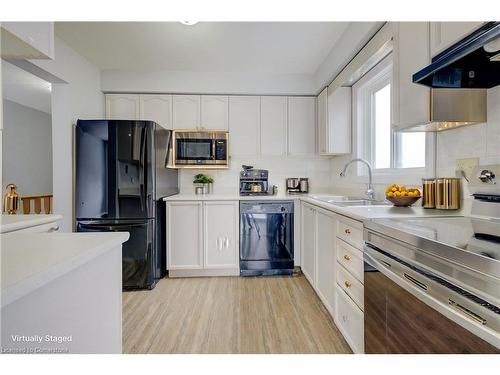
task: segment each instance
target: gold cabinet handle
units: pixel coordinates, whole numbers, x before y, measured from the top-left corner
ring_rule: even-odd
[[[347,288],[350,288],[352,285],[352,283],[348,281],[345,281],[344,283]]]
[[[351,259],[349,255],[345,254],[347,255],[344,255],[343,257],[346,261],[350,261],[350,259]]]
[[[348,234],[352,233],[351,232],[350,229],[345,229],[345,233]]]

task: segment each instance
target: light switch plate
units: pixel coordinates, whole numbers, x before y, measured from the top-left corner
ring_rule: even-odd
[[[474,168],[479,165],[479,158],[468,158],[466,159],[457,159],[456,162],[456,169],[459,170],[463,171],[464,174],[466,178],[470,180],[472,173]]]

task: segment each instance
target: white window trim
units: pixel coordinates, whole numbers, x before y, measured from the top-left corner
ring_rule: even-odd
[[[391,86],[393,85],[392,74],[392,54],[387,56],[371,70],[358,80],[352,87],[353,106],[352,108],[353,130],[353,136],[356,141],[353,145],[353,155],[373,161],[373,150],[369,150],[364,146],[371,143],[371,129],[368,133],[362,124],[364,116],[374,117],[369,113],[374,110],[372,105],[367,105],[366,95],[371,95],[372,92],[383,87],[386,83],[389,74]],[[435,155],[436,141],[434,133],[427,133],[426,138],[426,166],[417,168],[399,168],[373,169],[373,183],[386,183],[393,181],[410,184],[421,184],[421,177],[431,177],[435,175]],[[357,182],[368,182],[368,177],[367,168],[363,165],[359,164],[356,170],[356,174],[353,179]],[[358,106],[358,95],[362,95],[364,106]],[[396,150],[392,150],[391,154],[393,158],[397,157]],[[393,133],[393,137],[397,137],[399,133]],[[392,142],[392,147],[396,147],[396,142]],[[396,160],[392,160],[392,164],[396,165]],[[394,95],[394,90],[391,90],[391,96]],[[392,122],[392,112],[391,114],[391,124]],[[371,153],[368,158],[367,153]],[[372,79],[376,79],[369,83]]]

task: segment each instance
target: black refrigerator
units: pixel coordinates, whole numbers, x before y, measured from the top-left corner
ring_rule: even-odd
[[[76,177],[75,196],[76,227],[78,232],[129,232],[131,238],[123,245],[122,266],[123,290],[152,289],[158,280],[166,275],[165,203],[161,198],[178,193],[178,170],[166,168],[173,133],[150,121],[106,120],[78,120],[75,137],[75,173]]]

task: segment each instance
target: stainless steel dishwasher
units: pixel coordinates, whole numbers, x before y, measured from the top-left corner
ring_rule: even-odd
[[[240,276],[275,275],[292,275],[294,266],[294,201],[249,201],[240,203]]]

